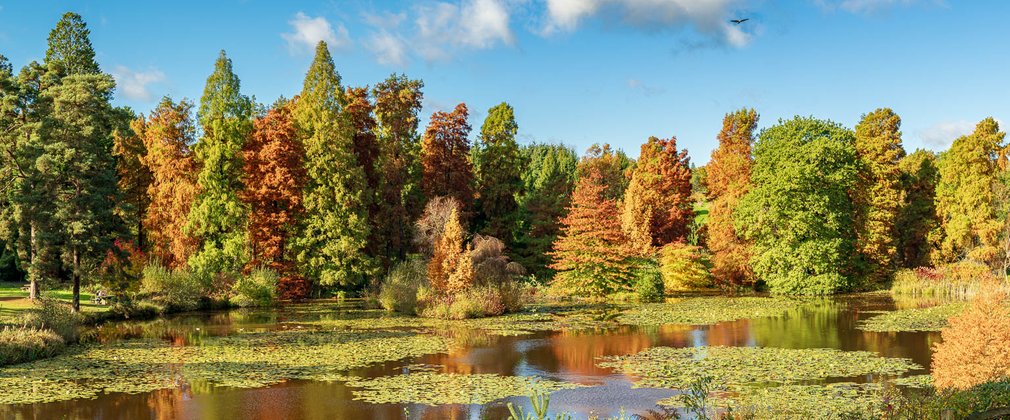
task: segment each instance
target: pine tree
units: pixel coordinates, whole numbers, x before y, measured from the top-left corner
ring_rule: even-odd
[[[185,100],[176,103],[166,96],[147,118],[142,130],[138,130],[142,137],[147,153],[142,159],[142,164],[151,171],[151,182],[146,191],[150,201],[143,225],[147,238],[149,253],[161,263],[170,268],[180,268],[186,266],[190,257],[198,250],[199,242],[186,229],[193,204],[199,192],[197,177],[201,170],[191,147],[195,142],[196,130],[192,115],[193,104]]]
[[[423,83],[419,80],[410,80],[403,76],[392,75],[373,88],[375,118],[377,122],[376,132],[380,143],[380,155],[378,161],[381,183],[377,196],[380,213],[375,219],[382,222],[376,235],[384,246],[384,260],[388,262],[404,258],[412,241],[410,228],[414,220],[420,215],[424,205],[423,195],[420,188],[421,167],[419,159],[420,147],[417,131],[419,120],[417,115],[422,106],[422,93]]]
[[[613,292],[630,290],[633,266],[626,248],[627,239],[621,229],[617,205],[613,200],[606,197],[607,186],[603,175],[593,168],[580,177],[573,193],[568,213],[562,220],[562,234],[558,237],[550,254],[555,259],[551,267],[558,272],[553,281],[556,287],[575,295],[602,297]]]
[[[374,107],[368,97],[369,92],[367,87],[361,88],[348,87],[345,93],[347,104],[344,109],[353,127],[353,149],[356,160],[363,170],[365,185],[362,196],[362,200],[367,209],[369,230],[366,251],[369,255],[379,258],[384,269],[390,263],[386,260],[385,239],[383,235],[383,225],[389,222],[383,219],[382,207],[388,205],[380,200],[382,176],[380,165],[380,147],[376,134],[376,123],[373,113]]]
[[[640,156],[636,163],[629,186],[625,193],[622,226],[638,249],[645,250],[650,246],[658,247],[674,242],[682,242],[687,239],[688,225],[694,219],[693,203],[691,196],[691,173],[690,164],[686,149],[677,151],[676,138],[664,139],[650,137],[646,143],[642,145]]]
[[[754,140],[754,134],[759,116],[753,109],[742,109],[724,116],[723,127],[718,136],[719,146],[712,154],[710,161],[706,166],[706,185],[710,202],[707,224],[707,244],[712,254],[712,273],[715,281],[726,285],[740,285],[752,283],[754,279],[749,260],[751,256],[751,243],[743,238],[734,226],[734,213],[740,200],[751,189],[751,174],[753,162],[751,151]]]
[[[576,179],[577,154],[573,149],[560,145],[535,144],[521,148],[522,160],[526,165],[522,172],[523,189],[526,193],[520,197],[519,208],[519,233],[515,248],[516,260],[539,279],[550,279],[555,273],[548,266],[552,261],[548,254],[561,228],[560,220],[567,212]]]
[[[95,52],[90,41],[90,31],[80,15],[72,12],[66,12],[49,35],[47,49],[44,62],[47,67],[55,69],[62,75],[89,74],[99,74],[100,70],[95,58]]]
[[[303,197],[305,215],[293,244],[296,251],[296,261],[302,274],[324,286],[354,287],[375,272],[374,263],[365,252],[369,228],[367,209],[362,195],[366,185],[363,169],[357,164],[353,149],[354,131],[348,113],[344,112],[345,99],[338,75],[325,42],[320,42],[303,84],[303,89],[293,109],[295,125],[305,149],[306,182]]]
[[[855,225],[858,250],[866,267],[867,281],[872,284],[880,284],[888,280],[895,268],[897,256],[896,237],[896,222],[904,200],[904,192],[901,185],[901,170],[899,164],[905,153],[901,143],[900,118],[890,109],[882,108],[865,115],[855,129],[855,146],[860,165],[859,174],[851,195],[855,206]]]
[[[195,155],[201,168],[198,178],[200,192],[192,206],[187,227],[189,233],[198,238],[201,244],[196,254],[190,257],[189,265],[199,277],[206,279],[217,277],[228,279],[240,272],[248,260],[247,239],[247,206],[239,199],[239,193],[243,190],[242,177],[242,148],[252,128],[252,102],[240,92],[240,81],[232,70],[231,61],[222,50],[208,79],[197,114],[203,135],[194,148]]]
[[[994,188],[998,181],[999,170],[997,162],[1005,134],[999,130],[997,122],[991,117],[979,122],[972,134],[957,138],[948,151],[942,154],[939,163],[939,180],[936,190],[935,203],[943,238],[933,257],[935,263],[952,262],[968,259],[984,263],[993,263],[997,255],[998,233],[1002,224],[997,218],[994,196]]]
[[[519,147],[515,139],[518,129],[514,116],[513,107],[503,102],[490,108],[482,126],[480,136],[471,152],[476,189],[476,206],[475,231],[501,239],[507,245],[513,244],[518,215],[517,197],[523,195],[523,184],[520,173],[523,165]]]
[[[422,138],[421,149],[422,178],[421,183],[422,189],[428,199],[438,196],[453,196],[461,205],[464,212],[468,214],[473,204],[473,194],[472,190],[473,172],[469,157],[470,150],[469,135],[471,127],[467,121],[468,111],[465,104],[459,103],[452,112],[435,112]]]

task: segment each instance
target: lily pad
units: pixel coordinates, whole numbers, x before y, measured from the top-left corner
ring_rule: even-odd
[[[730,298],[717,297],[713,298],[691,298],[673,302],[642,305],[631,309],[618,317],[618,321],[623,324],[642,325],[683,324],[694,325],[708,325],[741,319],[748,319],[779,316],[803,304],[801,300],[775,297],[744,297]]]
[[[576,388],[581,385],[528,377],[504,376],[493,374],[466,374],[421,372],[401,375],[380,377],[371,379],[353,379],[347,382],[348,386],[362,389],[353,391],[354,399],[376,404],[389,403],[412,403],[430,405],[453,404],[483,404],[508,397],[529,395],[534,389],[544,392]]]
[[[961,313],[967,305],[963,303],[951,303],[947,304],[923,308],[916,308],[902,309],[885,313],[860,322],[857,328],[862,330],[876,332],[930,331],[939,331],[947,325],[949,318]]]

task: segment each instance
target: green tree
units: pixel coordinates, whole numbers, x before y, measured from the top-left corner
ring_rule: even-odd
[[[475,231],[501,239],[508,246],[513,245],[518,214],[517,198],[524,193],[521,172],[523,165],[521,152],[515,138],[518,130],[513,108],[508,104],[503,102],[490,108],[481,128],[480,135],[471,152],[476,188],[476,204]]]
[[[230,278],[240,272],[248,260],[247,243],[247,206],[239,197],[244,188],[242,181],[243,160],[242,155],[243,146],[252,129],[252,101],[240,93],[240,80],[233,72],[231,61],[222,50],[207,81],[197,114],[203,135],[194,147],[195,159],[202,169],[197,177],[200,191],[190,211],[187,229],[200,243],[197,252],[189,258],[189,266],[197,275],[206,280],[216,277]]]
[[[853,225],[853,207],[848,194],[856,180],[857,168],[853,133],[833,122],[801,117],[796,117],[764,130],[755,145],[751,189],[742,199],[734,216],[735,228],[754,243],[751,261],[757,278],[766,282],[771,292],[778,294],[828,294],[847,289],[851,284],[854,268],[855,239]]]
[[[900,163],[902,189],[905,193],[904,200],[896,221],[898,256],[900,266],[906,268],[925,266],[929,264],[929,257],[932,245],[930,234],[937,229],[938,223],[934,199],[939,175],[936,155],[930,151],[919,149],[903,158]]]
[[[305,215],[293,244],[299,269],[308,278],[317,279],[320,285],[350,288],[359,285],[367,277],[375,273],[374,262],[366,253],[368,230],[367,208],[362,196],[366,184],[363,170],[356,162],[353,147],[354,130],[349,116],[343,109],[345,102],[339,77],[325,42],[320,42],[303,84],[303,89],[294,106],[293,117],[305,150],[306,183],[303,198]]]
[[[1003,144],[1005,133],[1001,132],[997,123],[991,116],[978,123],[973,133],[956,139],[948,151],[941,155],[939,165],[939,180],[936,190],[935,204],[940,223],[942,239],[933,259],[937,263],[958,261],[968,259],[991,264],[997,257],[998,234],[1001,228],[1001,223],[997,216],[994,187],[998,184],[1000,170],[997,163]]]
[[[534,144],[521,148],[522,160],[526,165],[521,173],[524,195],[519,197],[519,208],[518,236],[514,249],[516,260],[522,264],[528,272],[540,279],[550,279],[554,274],[554,270],[548,267],[552,261],[548,254],[560,231],[560,219],[566,215],[576,180],[577,153],[567,146],[552,144]]]
[[[872,285],[878,285],[888,280],[896,267],[897,255],[896,240],[898,236],[895,225],[905,198],[901,183],[901,169],[899,164],[905,155],[900,132],[901,118],[890,109],[882,108],[865,115],[855,129],[855,147],[860,166],[858,176],[851,195],[855,209],[855,226],[858,250],[865,266],[866,281]]]
[[[90,31],[80,15],[72,12],[66,12],[48,36],[48,46],[44,61],[47,66],[58,68],[61,74],[67,75],[80,74],[99,74],[100,70],[95,58],[95,52],[90,41]]]

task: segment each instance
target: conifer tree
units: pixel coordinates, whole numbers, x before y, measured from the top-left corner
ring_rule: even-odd
[[[382,234],[384,226],[389,220],[383,220],[383,206],[388,205],[380,200],[382,176],[380,165],[380,148],[376,134],[376,123],[373,113],[374,108],[368,96],[369,92],[367,87],[348,87],[345,93],[347,104],[344,109],[347,114],[353,129],[353,149],[356,160],[362,169],[365,182],[364,190],[362,194],[362,201],[367,210],[369,231],[366,252],[370,255],[380,259],[383,267],[388,265],[385,239]]]
[[[293,244],[296,251],[296,261],[302,274],[324,286],[355,287],[375,272],[373,260],[365,253],[368,233],[368,214],[362,195],[366,184],[362,168],[357,164],[354,152],[354,131],[348,113],[344,112],[345,99],[338,75],[325,42],[320,42],[303,84],[303,89],[293,109],[293,116],[298,134],[305,148],[305,161],[306,177],[303,199],[305,214]]]
[[[880,284],[888,279],[895,267],[897,257],[896,236],[896,223],[904,198],[901,182],[901,172],[899,164],[905,153],[901,143],[900,118],[890,109],[882,108],[865,115],[855,129],[855,148],[861,166],[852,194],[855,210],[855,225],[858,250],[866,267],[867,281],[872,284]]]
[[[997,122],[991,116],[978,123],[973,133],[956,139],[948,151],[942,154],[939,164],[939,180],[936,190],[936,209],[943,237],[933,259],[937,263],[958,261],[968,259],[984,263],[993,263],[997,255],[998,234],[1002,224],[997,217],[994,189],[998,181],[1000,169],[997,165],[1005,134],[999,130]]]
[[[898,256],[900,266],[906,268],[914,268],[928,265],[932,241],[930,235],[937,230],[938,224],[934,199],[939,175],[936,155],[930,151],[919,149],[903,158],[899,163],[901,174],[901,189],[906,193],[896,221]]]
[[[151,173],[149,168],[142,163],[147,152],[143,140],[143,133],[145,121],[143,117],[135,117],[130,109],[115,109],[115,120],[116,126],[113,132],[114,146],[113,150],[117,163],[118,186],[122,196],[122,200],[117,206],[117,215],[123,219],[129,229],[131,238],[136,241],[137,248],[143,250],[147,248],[147,242],[142,224],[150,203],[150,199],[147,191],[151,181]]]
[[[140,132],[147,152],[142,161],[143,165],[151,171],[151,182],[146,191],[150,201],[143,225],[147,238],[149,254],[170,269],[186,267],[189,259],[197,250],[199,243],[187,230],[188,218],[199,191],[197,176],[201,170],[191,147],[195,142],[196,130],[192,115],[193,103],[183,100],[176,103],[166,96],[147,118]]]
[[[606,198],[619,202],[622,200],[629,185],[631,177],[631,173],[636,163],[621,150],[613,150],[609,144],[594,144],[589,147],[577,166],[577,174],[580,178],[594,171],[600,175],[606,187]]]
[[[222,50],[215,64],[214,71],[208,78],[197,114],[203,135],[193,149],[201,170],[197,178],[200,190],[189,215],[188,232],[200,240],[199,250],[189,258],[189,266],[199,276],[205,279],[216,277],[229,278],[239,273],[249,259],[247,247],[247,207],[238,197],[244,187],[242,183],[242,148],[252,128],[252,101],[240,93],[240,79],[233,73],[231,61]]]
[[[422,171],[421,188],[428,199],[433,197],[450,196],[458,200],[464,213],[468,213],[473,206],[473,168],[470,163],[470,125],[467,121],[469,114],[465,104],[461,103],[451,112],[440,111],[433,114],[421,140],[421,165]]]
[[[723,284],[734,285],[748,284],[753,282],[753,273],[750,266],[751,243],[743,238],[734,226],[734,213],[740,200],[751,189],[751,173],[753,162],[751,151],[754,140],[754,134],[759,116],[753,109],[742,109],[724,116],[723,127],[718,136],[719,146],[712,154],[710,161],[706,166],[706,185],[710,202],[707,226],[708,235],[707,244],[712,254],[712,274],[715,281]]]
[[[49,35],[47,49],[44,62],[47,67],[58,69],[61,75],[86,74],[97,74],[101,72],[95,58],[95,52],[90,41],[90,31],[80,15],[72,12],[67,12],[61,18]]]
[[[664,139],[650,137],[646,143],[642,145],[640,156],[636,163],[629,186],[625,194],[622,222],[622,227],[639,250],[685,241],[688,233],[688,225],[694,218],[693,203],[691,196],[691,171],[687,150],[677,150],[676,138]]]
[[[554,250],[549,254],[555,259],[551,267],[558,272],[553,281],[556,286],[575,295],[602,297],[613,292],[630,290],[633,266],[627,248],[627,239],[621,229],[617,204],[606,196],[607,187],[603,176],[597,169],[590,169],[579,178],[574,191],[568,213],[562,220],[562,232],[554,244]]]
[[[525,194],[520,197],[519,208],[520,219],[518,239],[515,246],[516,260],[539,279],[550,279],[555,272],[547,266],[552,262],[548,254],[560,230],[561,225],[559,221],[567,212],[576,180],[577,153],[572,149],[561,145],[535,144],[521,148],[522,160],[526,165],[522,173]]]
[[[503,102],[489,109],[477,141],[471,152],[476,189],[476,200],[477,214],[475,220],[475,231],[501,239],[507,245],[514,243],[514,235],[518,214],[517,197],[523,195],[523,183],[521,177],[522,164],[520,150],[515,138],[518,130],[513,108],[508,104]]]

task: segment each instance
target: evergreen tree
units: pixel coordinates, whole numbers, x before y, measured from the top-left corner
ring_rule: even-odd
[[[465,104],[459,103],[452,112],[435,112],[422,138],[421,149],[422,178],[421,185],[427,199],[439,196],[452,196],[459,202],[464,213],[468,213],[473,205],[473,194],[472,189],[473,171],[469,156],[470,150],[469,135],[471,127],[468,122],[468,111]]]
[[[124,108],[115,109],[115,128],[113,132],[114,147],[113,151],[116,158],[119,189],[123,198],[117,206],[117,215],[124,220],[130,232],[130,237],[136,241],[136,246],[142,250],[147,249],[147,242],[142,224],[150,203],[150,199],[147,191],[151,181],[151,173],[149,168],[142,163],[147,153],[143,140],[143,133],[145,121],[143,117],[136,117],[131,110]]]
[[[517,197],[523,195],[523,184],[520,173],[523,167],[522,156],[515,138],[518,128],[512,107],[506,103],[502,103],[490,108],[481,128],[480,136],[471,152],[476,189],[476,206],[475,231],[501,239],[507,245],[513,245],[518,214]]]
[[[754,134],[759,116],[753,109],[742,109],[725,115],[722,129],[718,135],[719,147],[712,152],[710,162],[706,166],[706,185],[710,202],[707,225],[708,236],[707,244],[712,254],[712,275],[716,282],[729,285],[740,285],[753,283],[753,273],[750,266],[751,250],[751,243],[743,238],[734,226],[734,214],[740,200],[751,189],[751,176],[753,161],[751,151],[754,140]]]
[[[594,144],[588,148],[578,165],[577,173],[580,178],[592,172],[598,172],[606,187],[605,197],[618,202],[622,200],[630,182],[631,173],[636,163],[621,150],[614,151],[609,144]]]
[[[1005,133],[1001,132],[996,121],[990,117],[978,123],[973,133],[956,139],[948,151],[942,154],[939,163],[939,180],[936,190],[935,204],[940,223],[941,243],[933,258],[935,263],[952,262],[968,259],[984,263],[993,263],[997,257],[998,239],[1001,223],[997,216],[994,189],[998,183],[1000,170],[997,163],[1003,144]]]
[[[338,75],[325,42],[320,42],[303,84],[303,89],[293,109],[295,125],[305,149],[306,182],[303,197],[305,216],[293,244],[296,254],[296,261],[302,274],[324,286],[354,287],[375,272],[373,260],[365,253],[368,233],[368,213],[362,194],[366,185],[363,169],[357,164],[354,152],[354,131],[348,113],[344,112],[345,99]]]
[[[636,163],[629,186],[625,193],[622,226],[636,248],[642,251],[651,247],[658,247],[674,242],[684,242],[687,238],[688,226],[694,218],[693,203],[691,196],[691,172],[687,150],[677,150],[676,138],[664,139],[650,137],[646,143],[642,145],[640,156]]]
[[[209,279],[216,276],[227,279],[239,273],[249,259],[247,247],[247,207],[238,196],[244,187],[242,181],[242,148],[252,128],[252,101],[240,93],[240,81],[232,70],[231,60],[221,51],[212,74],[208,77],[197,115],[203,135],[193,149],[201,170],[197,178],[201,190],[192,206],[187,227],[188,232],[200,240],[199,250],[189,258],[189,265],[200,278]]]
[[[195,143],[196,130],[192,115],[193,104],[185,100],[176,103],[166,96],[151,113],[140,131],[147,153],[143,156],[142,164],[151,171],[151,181],[146,192],[150,201],[143,223],[150,255],[166,266],[172,268],[186,267],[190,257],[198,250],[199,242],[187,230],[188,218],[199,191],[197,176],[201,171],[191,146]]]
[[[896,221],[898,259],[901,267],[912,268],[928,265],[930,252],[932,244],[930,234],[936,230],[938,225],[934,198],[939,175],[936,155],[930,151],[919,149],[903,158],[899,163],[901,174],[901,189],[906,193]]]
[[[88,74],[99,74],[100,70],[95,58],[95,52],[90,41],[90,31],[80,15],[72,12],[66,12],[48,36],[48,46],[45,56],[44,63],[47,67],[55,69],[63,75]]]
[[[422,106],[422,93],[423,83],[419,80],[410,80],[403,75],[392,75],[373,88],[375,118],[377,123],[376,131],[380,145],[378,162],[381,181],[380,189],[377,193],[380,213],[374,220],[382,220],[377,235],[384,247],[384,258],[388,263],[405,257],[411,242],[411,223],[420,215],[425,203],[420,187],[421,168],[419,159],[420,145],[417,132],[419,120],[417,115]]]
[[[901,170],[899,164],[905,153],[901,143],[900,118],[890,109],[882,108],[865,115],[855,129],[855,146],[860,165],[859,175],[851,195],[855,209],[855,224],[858,250],[866,267],[867,281],[873,284],[880,284],[888,280],[896,265],[897,255],[896,239],[898,235],[895,225],[904,200],[904,192],[901,185]]]
[[[558,237],[550,254],[555,259],[551,268],[558,271],[553,281],[556,287],[574,295],[601,297],[619,291],[630,291],[633,266],[627,247],[627,239],[621,229],[617,205],[615,201],[606,197],[607,186],[603,176],[597,169],[588,169],[579,179],[573,193],[568,213],[562,220],[562,234]]]
[[[383,225],[389,221],[383,219],[384,214],[382,207],[387,204],[380,200],[382,175],[379,161],[380,147],[376,134],[376,122],[373,115],[374,107],[370,101],[367,88],[358,88],[349,87],[345,92],[347,104],[344,109],[347,114],[353,129],[353,149],[356,160],[361,167],[364,175],[365,183],[362,200],[367,210],[369,231],[366,250],[367,254],[379,258],[384,270],[389,264],[387,257],[385,239],[383,235]]]
[[[519,209],[518,237],[514,249],[516,260],[539,279],[550,279],[555,272],[547,266],[551,263],[549,252],[560,230],[560,219],[565,216],[576,180],[576,167],[578,160],[576,152],[572,149],[562,145],[536,144],[521,148],[522,160],[526,165],[521,173],[524,195],[520,196]]]
[[[735,228],[754,243],[751,262],[757,278],[766,282],[772,293],[821,295],[834,293],[851,287],[854,270],[855,243],[852,204],[848,194],[856,180],[857,168],[853,133],[835,123],[811,118],[796,117],[764,130],[754,148],[753,185],[748,193],[742,198],[734,216]]]

